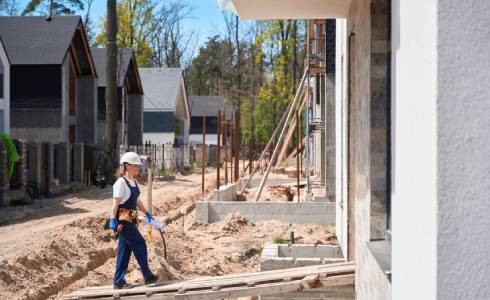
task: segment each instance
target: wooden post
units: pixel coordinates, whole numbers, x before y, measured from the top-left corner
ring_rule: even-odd
[[[229,184],[228,183],[228,162],[227,164],[228,158],[227,139],[228,135],[227,126],[228,125],[227,122],[226,115],[224,115],[223,128],[223,144],[225,153],[224,166],[225,181],[225,185]]]
[[[216,151],[217,161],[217,185],[216,187],[219,191],[220,183],[220,166],[221,152],[220,148],[221,148],[220,138],[221,132],[221,110],[218,110],[217,117],[217,147]]]
[[[239,111],[235,111],[234,116],[235,114],[234,120],[235,128],[234,132],[235,138],[235,161],[234,178],[234,182],[238,182],[239,178],[239,169],[240,149],[240,115]]]
[[[299,116],[300,112],[299,109],[296,113],[296,123],[297,131],[296,135],[297,139],[297,154],[296,158],[297,174],[297,201],[300,202],[300,158],[299,160],[300,154],[300,149],[301,145],[300,136],[300,131],[301,125]]]
[[[233,172],[234,167],[235,147],[235,139],[234,112],[232,115],[232,118],[230,122],[231,144],[231,149],[230,168],[230,182],[234,182],[234,170]]]
[[[205,185],[205,177],[206,157],[206,150],[205,143],[206,127],[205,118],[203,115],[202,120],[202,138],[203,136],[202,143],[202,195],[204,195]]]
[[[147,208],[148,212],[152,213],[152,177],[151,158],[148,158],[148,162],[147,167],[148,168],[147,173],[148,171],[147,178],[148,183],[147,200]]]

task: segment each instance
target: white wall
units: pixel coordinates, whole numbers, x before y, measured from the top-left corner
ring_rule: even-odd
[[[0,99],[1,106],[0,109],[4,111],[3,116],[4,121],[3,128],[3,132],[10,134],[10,67],[6,52],[0,40],[0,59],[2,63],[4,69],[3,73],[4,77],[3,87],[4,97]]]
[[[486,0],[464,1],[446,0],[439,2],[437,13],[438,20],[437,53],[438,64],[437,77],[437,144],[438,148],[437,165],[437,204],[438,210],[437,225],[437,265],[437,299],[490,299],[490,259],[488,254],[490,249],[490,109],[490,1]]]
[[[392,7],[392,196],[392,299],[436,299],[437,295],[437,184],[437,51],[437,1],[415,0],[408,1],[393,0]]]
[[[143,133],[143,143],[148,142],[146,141],[151,141],[152,144],[167,144],[169,143],[173,145],[174,143],[175,134],[173,133]]]
[[[192,144],[202,144],[202,134],[193,134],[189,135],[189,143]],[[206,134],[205,141],[207,145],[217,145],[217,135],[215,134]]]
[[[336,193],[336,234],[343,251],[344,257],[347,257],[347,190],[347,99],[347,54],[346,49],[347,31],[345,19],[337,19],[336,24],[336,68],[335,109],[336,151]]]

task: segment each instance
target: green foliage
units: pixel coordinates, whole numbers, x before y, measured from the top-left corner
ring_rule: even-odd
[[[139,65],[140,67],[149,66],[151,58],[152,52],[150,44],[150,37],[153,31],[155,19],[153,13],[156,6],[157,2],[150,0],[120,0],[117,5],[118,24],[117,41],[118,47],[133,48]],[[103,46],[107,45],[106,26],[106,17],[103,23],[103,30],[96,36],[95,41],[96,45]]]
[[[275,237],[273,240],[273,243],[276,244],[288,244],[288,240],[283,238],[284,237],[277,236],[279,237]]]
[[[16,162],[20,159],[20,157],[17,151],[14,143],[9,135],[4,133],[0,133],[0,139],[2,139],[5,145],[7,153],[8,165],[8,177],[10,178],[12,175],[14,170],[14,166]]]
[[[84,8],[84,4],[82,0],[53,0],[53,15],[72,15],[76,13],[76,11],[83,10]],[[36,12],[49,12],[50,6],[50,0],[30,0],[27,4],[25,8],[22,13],[22,15],[27,15],[32,14]]]

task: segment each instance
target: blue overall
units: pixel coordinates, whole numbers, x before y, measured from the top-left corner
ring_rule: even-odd
[[[147,249],[145,241],[136,226],[136,219],[132,222],[122,221],[119,223],[123,225],[123,229],[119,236],[118,249],[116,265],[116,269],[114,277],[114,284],[124,284],[129,261],[131,256],[131,252],[133,252],[143,274],[145,281],[154,275],[149,268],[147,257]],[[118,208],[124,208],[134,210],[137,208],[137,200],[140,193],[138,186],[132,187],[126,178],[122,177],[130,189],[131,193],[130,198],[124,203],[119,205]],[[119,219],[119,213],[118,211],[116,218]]]

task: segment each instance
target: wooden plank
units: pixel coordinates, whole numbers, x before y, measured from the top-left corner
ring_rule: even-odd
[[[181,295],[197,294],[206,292],[222,292],[231,289],[241,289],[260,288],[265,285],[280,283],[288,284],[294,282],[307,285],[311,283],[314,278],[322,275],[320,282],[327,284],[335,277],[354,274],[355,266],[352,262],[327,265],[321,265],[306,267],[286,269],[262,272],[237,274],[214,277],[199,278],[187,281],[175,282],[168,284],[158,284],[151,286],[137,286],[131,289],[123,290],[114,290],[112,286],[82,289],[62,297],[65,299],[85,299],[111,297],[116,294],[125,299],[130,296],[139,297],[150,295],[150,299],[161,299],[157,297],[166,297],[170,294],[180,292]]]
[[[180,290],[184,290],[188,291],[194,289],[200,289],[213,286],[214,285],[224,286],[235,285],[242,285],[246,286],[250,281],[257,285],[266,282],[282,280],[287,279],[291,280],[295,277],[305,277],[319,274],[331,274],[335,275],[337,273],[343,274],[347,272],[354,273],[354,268],[350,262],[346,267],[336,266],[335,268],[329,267],[327,272],[320,267],[328,265],[317,266],[319,268],[312,268],[308,267],[304,268],[299,268],[302,272],[295,271],[294,269],[286,269],[278,271],[267,271],[277,273],[275,274],[262,274],[267,272],[249,273],[256,275],[245,278],[238,277],[232,278],[222,278],[218,277],[199,279],[188,281],[180,282],[164,285],[158,285],[149,287],[145,286],[140,286],[124,291],[124,294],[142,292],[149,290],[153,292],[176,292]],[[73,296],[101,296],[114,293],[112,286],[104,287],[95,291],[84,289],[78,291],[71,294]]]
[[[321,265],[306,267],[286,269],[252,273],[235,274],[216,277],[197,278],[192,280],[163,285],[159,284],[151,287],[140,286],[130,289],[130,293],[134,293],[150,289],[156,292],[164,292],[177,291],[184,286],[187,290],[206,287],[206,286],[219,285],[223,286],[232,284],[235,285],[241,284],[245,285],[251,281],[258,284],[262,281],[268,281],[281,280],[288,277],[293,277],[315,275],[321,273],[328,273],[333,274],[335,273],[354,272],[354,264],[350,262],[348,263],[326,265]],[[71,294],[74,296],[91,295],[95,296],[100,295],[100,296],[114,292],[112,286],[106,286],[96,291],[83,289]]]

